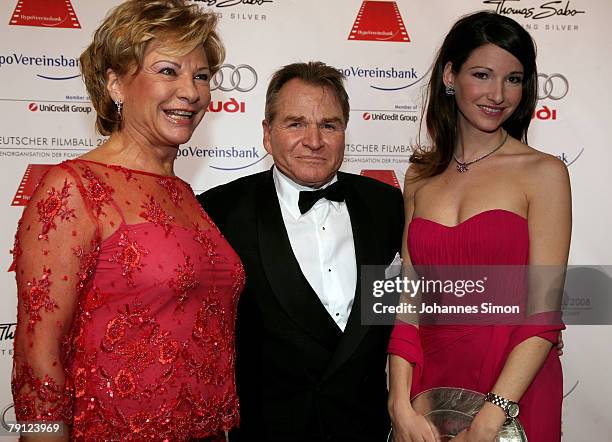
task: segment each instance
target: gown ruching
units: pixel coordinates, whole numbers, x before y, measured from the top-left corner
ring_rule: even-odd
[[[393,331],[389,346],[389,353],[398,355],[414,364],[411,395],[436,387],[458,387],[485,393],[491,391],[504,365],[509,354],[516,345],[533,336],[538,336],[556,344],[560,330],[564,328],[562,323],[551,321],[550,324],[524,325],[476,325],[472,324],[438,325],[422,325],[418,328],[398,322]],[[515,213],[499,209],[481,213],[456,226],[449,227],[423,218],[414,218],[408,228],[408,248],[413,266],[523,266],[529,263],[529,236],[527,220]],[[561,437],[562,374],[559,357],[553,345],[540,370],[519,402],[520,408],[519,418],[530,441],[545,442],[558,442]]]

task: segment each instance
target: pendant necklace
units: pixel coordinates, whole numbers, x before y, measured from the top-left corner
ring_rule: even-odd
[[[500,144],[484,155],[474,160],[467,162],[463,162],[458,159],[453,152],[453,160],[457,163],[456,168],[459,173],[464,173],[468,171],[470,166],[488,157],[498,150],[504,145],[507,140],[508,136],[508,132],[505,130],[505,134]]]

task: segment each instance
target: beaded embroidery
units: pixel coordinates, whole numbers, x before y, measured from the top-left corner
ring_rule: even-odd
[[[51,312],[58,307],[54,300],[50,296],[50,290],[49,288],[51,284],[49,277],[51,270],[44,267],[41,279],[37,280],[34,278],[29,282],[27,284],[27,288],[22,295],[22,299],[24,304],[25,310],[29,315],[28,330],[33,330],[35,323],[41,320],[40,310],[43,309],[48,312]]]
[[[170,280],[168,284],[174,291],[177,297],[177,301],[180,308],[187,297],[188,293],[196,288],[199,284],[198,280],[195,277],[194,267],[190,260],[189,256],[185,256],[185,261],[183,265],[179,264],[175,270],[176,277]]]
[[[92,241],[92,250],[88,252],[83,249],[79,246],[72,250],[77,258],[79,258],[79,272],[77,273],[78,283],[78,288],[83,289],[87,282],[91,277],[95,268],[100,250],[99,246],[97,245],[95,241]]]
[[[122,271],[121,275],[125,277],[129,286],[135,286],[133,278],[133,274],[135,270],[141,271],[144,265],[141,261],[141,257],[148,255],[149,251],[141,246],[135,241],[129,239],[127,230],[120,233],[120,239],[117,246],[123,248],[110,258],[109,261],[118,263],[122,266]]]
[[[58,192],[54,187],[47,191],[48,197],[44,200],[38,201],[37,206],[39,220],[42,225],[42,232],[38,238],[48,240],[48,232],[52,229],[58,228],[55,221],[56,217],[63,221],[70,221],[70,219],[75,218],[74,209],[68,208],[68,200],[70,193],[71,184],[65,178],[61,191]]]
[[[104,204],[108,204],[111,200],[112,194],[114,191],[113,187],[106,185],[87,165],[84,170],[83,177],[88,180],[87,189],[87,195],[90,203],[98,216],[105,213],[101,210]]]
[[[32,368],[27,364],[21,364],[20,366],[16,366],[13,374],[12,385],[12,390],[15,401],[15,412],[20,420],[29,421],[39,420],[42,421],[69,421],[71,413],[71,404],[73,396],[73,389],[68,380],[64,386],[59,385],[51,378],[46,374],[42,380],[34,376]]]
[[[206,231],[201,230],[198,224],[194,223],[194,229],[195,233],[194,238],[201,246],[205,256],[207,257],[210,264],[215,265],[218,254],[216,249],[216,245],[215,241],[211,239],[209,233],[208,233],[210,229],[204,230]]]
[[[174,226],[172,224],[175,220],[174,216],[167,214],[155,200],[153,196],[149,196],[149,202],[147,202],[142,204],[141,208],[146,209],[140,213],[140,217],[154,224],[163,227],[167,237]]]
[[[108,167],[113,170],[118,171],[124,174],[125,178],[128,183],[131,179],[135,179],[133,177],[133,172],[129,169],[124,168],[124,167],[113,165],[109,165]]]
[[[21,229],[21,219],[18,224],[17,231],[14,238],[14,244],[13,249],[9,251],[13,256],[13,261],[14,261],[19,257],[22,255],[23,251],[22,246],[21,248],[20,238],[18,234],[20,229]]]
[[[170,197],[174,204],[178,206],[181,202],[183,200],[182,191],[177,185],[176,180],[171,178],[159,178],[157,181],[166,191]]]

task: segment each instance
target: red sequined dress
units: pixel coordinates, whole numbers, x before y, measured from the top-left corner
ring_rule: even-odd
[[[83,160],[70,160],[53,167],[42,180],[20,220],[14,250],[18,295],[18,314],[12,386],[18,420],[62,420],[70,425],[72,440],[161,440],[176,441],[219,436],[239,423],[234,374],[234,325],[238,298],[245,281],[241,261],[200,206],[188,184],[180,179]]]

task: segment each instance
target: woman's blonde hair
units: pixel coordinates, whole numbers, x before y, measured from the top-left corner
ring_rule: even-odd
[[[147,44],[154,39],[163,41],[164,49],[175,55],[185,55],[200,45],[204,48],[208,60],[211,76],[216,73],[225,56],[224,47],[216,31],[217,17],[214,13],[202,11],[197,5],[190,5],[184,0],[128,0],[111,10],[95,33],[92,42],[80,56],[80,67],[86,87],[97,114],[96,128],[103,135],[108,135],[119,129],[121,121],[113,101],[107,89],[107,72],[110,68],[118,75],[125,75],[131,68],[141,69]]]

